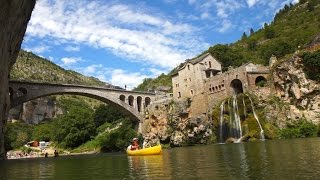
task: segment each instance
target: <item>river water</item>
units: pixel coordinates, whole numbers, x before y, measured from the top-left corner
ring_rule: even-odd
[[[0,162],[0,179],[88,179],[320,179],[320,138],[306,138],[304,139],[277,140],[232,144],[220,144],[204,146],[196,146],[168,149],[164,149],[162,155],[154,156],[129,157],[123,153],[110,153],[90,155],[72,156],[67,156],[55,158],[22,159],[18,160],[11,160]]]

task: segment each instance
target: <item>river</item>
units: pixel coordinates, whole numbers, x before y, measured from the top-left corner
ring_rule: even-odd
[[[97,179],[320,179],[320,138],[306,138],[304,139],[277,140],[232,144],[222,144],[164,149],[162,155],[154,156],[129,157],[123,153],[110,153],[90,155],[71,156],[67,156],[55,158],[46,158],[11,160],[0,162],[0,179]]]

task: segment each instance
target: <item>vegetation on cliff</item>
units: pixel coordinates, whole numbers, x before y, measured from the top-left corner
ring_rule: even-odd
[[[74,71],[70,70],[66,70],[50,61],[44,58],[38,56],[32,53],[21,50],[19,54],[16,62],[11,70],[10,76],[10,80],[30,81],[39,82],[48,82],[53,83],[72,84],[87,85],[96,86],[104,86],[107,84],[100,81],[96,78],[92,77],[88,77]]]
[[[302,56],[305,74],[306,73],[310,79],[315,80],[319,82],[320,82],[320,50],[319,50],[315,52],[306,52],[302,54]]]

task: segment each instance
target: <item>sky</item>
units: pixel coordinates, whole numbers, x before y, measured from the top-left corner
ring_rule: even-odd
[[[37,0],[36,6],[30,19],[21,48],[32,52],[53,62],[66,69],[73,70],[85,75],[95,77],[107,83],[131,89],[142,83],[144,78],[153,78],[158,76],[162,73],[167,73],[182,62],[196,56],[216,44],[227,44],[239,40],[244,32],[250,35],[250,29],[257,30],[261,28],[264,23],[270,23],[276,12],[286,4],[291,3],[295,4],[299,0]]]

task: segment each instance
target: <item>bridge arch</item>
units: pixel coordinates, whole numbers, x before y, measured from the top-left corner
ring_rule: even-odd
[[[128,104],[131,106],[133,106],[134,98],[131,94],[128,98]]]
[[[57,84],[39,83],[25,82],[13,81],[9,81],[9,93],[11,98],[11,108],[31,100],[47,96],[56,95],[61,95],[65,94],[70,95],[77,95],[84,96],[99,100],[108,104],[114,107],[119,111],[125,114],[135,121],[139,121],[143,120],[141,112],[143,109],[141,105],[139,107],[138,103],[142,105],[142,100],[147,97],[148,97],[150,101],[148,103],[150,104],[151,100],[155,95],[154,93],[137,92],[133,91],[128,91],[120,89],[116,89],[101,87],[90,87],[78,85]],[[126,95],[130,101],[130,106],[126,100]],[[17,93],[19,92],[20,96],[18,98]],[[137,98],[138,102],[133,101]]]
[[[123,94],[119,96],[119,99],[124,102],[125,102],[125,94],[124,96]]]
[[[235,79],[231,81],[230,86],[232,88],[234,96],[235,95],[242,93],[243,93],[243,85],[241,81],[242,80],[236,79]]]
[[[142,98],[143,97],[139,96],[137,98],[137,108],[138,112],[141,112]]]
[[[21,87],[19,88],[18,89],[16,95],[18,97],[19,97],[23,96],[27,94],[27,89],[22,87]]]
[[[151,99],[148,97],[146,97],[145,100],[145,107],[148,107],[151,103]]]

